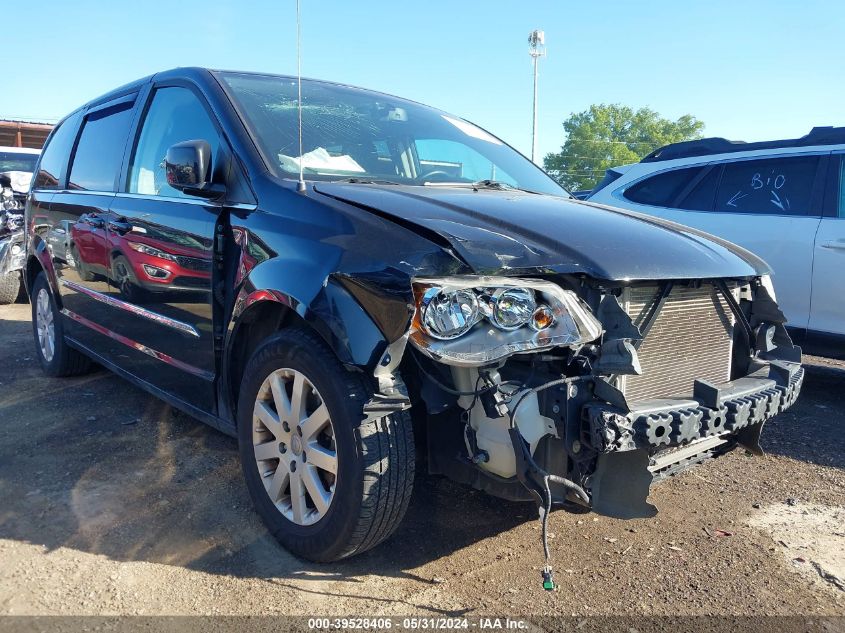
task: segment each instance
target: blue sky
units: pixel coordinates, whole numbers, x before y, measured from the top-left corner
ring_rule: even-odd
[[[845,125],[845,2],[816,0],[615,1],[491,0],[404,2],[397,0],[303,0],[303,74],[377,89],[431,104],[471,120],[497,134],[524,153],[530,153],[532,71],[527,49],[527,34],[534,28],[545,29],[549,56],[540,63],[540,154],[557,150],[563,140],[561,123],[570,113],[586,109],[591,104],[617,102],[636,107],[647,106],[672,119],[688,112],[706,122],[706,134],[750,141],[803,135],[814,125]],[[295,72],[295,0],[143,0],[41,0],[35,20],[3,27],[4,86],[0,91],[0,117],[58,118],[90,98],[128,81],[169,67],[194,65],[287,73]]]

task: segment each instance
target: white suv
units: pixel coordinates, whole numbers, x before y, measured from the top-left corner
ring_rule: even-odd
[[[835,340],[845,340],[845,157],[845,128],[816,128],[800,139],[753,143],[733,142],[717,137],[668,145],[649,154],[641,162],[609,169],[604,179],[589,196],[590,201],[638,211],[695,227],[729,240],[758,254],[771,266],[779,303],[793,328],[806,335],[805,342],[819,342],[826,346]]]

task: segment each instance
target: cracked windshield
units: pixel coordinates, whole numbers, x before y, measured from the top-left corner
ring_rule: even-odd
[[[321,82],[302,81],[302,154],[299,145],[298,128],[297,83],[295,79],[243,74],[223,73],[222,78],[253,131],[267,161],[288,177],[299,173],[300,167],[309,179],[346,180],[413,185],[474,184],[519,189],[561,196],[569,195],[559,185],[520,154],[484,130],[468,122],[427,107],[394,97]]]

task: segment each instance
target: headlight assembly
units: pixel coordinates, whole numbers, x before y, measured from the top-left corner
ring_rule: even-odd
[[[535,351],[563,345],[577,345],[593,341],[601,335],[602,327],[577,295],[550,282],[540,280],[494,277],[452,277],[441,279],[418,279],[413,282],[416,307],[410,339],[417,348],[430,357],[448,364],[463,366],[478,366],[488,364],[516,353]]]
[[[421,308],[423,326],[429,335],[437,339],[446,340],[453,339],[465,333],[479,320],[479,303],[476,294],[470,290],[459,290],[451,292],[444,292],[441,288],[433,287],[424,292]]]
[[[536,307],[533,291],[525,288],[499,288],[493,292],[490,298],[491,310],[490,318],[497,328],[508,331],[518,329],[529,323]]]
[[[130,248],[138,252],[154,257],[171,261],[176,261],[176,257],[159,249],[137,242],[127,242]]]

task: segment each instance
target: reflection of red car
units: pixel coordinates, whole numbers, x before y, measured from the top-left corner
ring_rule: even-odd
[[[210,290],[211,266],[211,244],[187,234],[167,231],[148,225],[132,225],[121,220],[109,219],[107,232],[103,218],[91,214],[82,216],[72,229],[74,255],[80,275],[84,278],[90,278],[92,273],[99,273],[109,277],[127,298],[138,299],[140,291]]]
[[[81,215],[71,227],[70,253],[78,273],[83,280],[90,281],[95,273],[108,276],[110,269],[110,263],[108,259],[108,252],[105,246],[105,219],[95,213]]]

